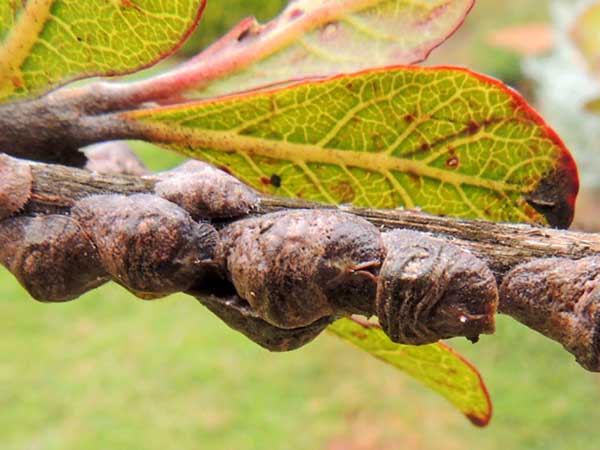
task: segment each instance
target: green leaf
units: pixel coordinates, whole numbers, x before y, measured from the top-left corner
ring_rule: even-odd
[[[70,80],[99,75],[105,76],[129,73],[152,64],[173,52],[196,26],[207,0],[30,0],[3,0],[0,4],[0,102],[16,97],[33,96]]]
[[[559,138],[518,94],[496,81],[463,69],[396,67],[344,76],[318,82],[307,82],[288,88],[121,114],[141,138],[165,144],[185,154],[228,168],[234,175],[263,192],[331,203],[345,203],[376,208],[417,207],[434,214],[509,222],[529,222],[557,226],[569,226],[578,185],[576,169],[572,158]]]
[[[478,371],[467,361],[446,344],[441,341],[435,344],[420,346],[412,346],[392,343],[379,326],[369,323],[362,324],[357,321],[349,319],[342,319],[337,321],[329,327],[328,331],[343,340],[352,344],[404,372],[430,388],[444,397],[471,420],[476,426],[485,426],[489,423],[492,413],[492,407],[489,395],[485,385]]]
[[[586,9],[577,19],[572,29],[571,34],[575,43],[588,63],[591,69],[596,72],[600,72],[600,2],[596,2]]]
[[[187,97],[212,97],[281,83],[286,81],[329,76],[341,73],[349,73],[370,68],[404,64],[413,64],[424,60],[432,50],[443,42],[459,27],[474,4],[474,0],[295,0],[277,18],[263,26],[252,18],[246,19],[211,47],[184,65],[148,84],[148,92],[174,96],[185,91]]]

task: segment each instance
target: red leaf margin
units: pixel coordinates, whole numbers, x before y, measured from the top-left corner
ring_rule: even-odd
[[[190,27],[184,31],[179,40],[173,47],[161,54],[156,58],[144,64],[138,66],[129,70],[118,71],[110,72],[112,71],[98,73],[94,72],[59,81],[54,85],[48,86],[47,90],[42,90],[38,97],[49,93],[67,85],[73,82],[95,77],[108,78],[133,74],[151,67],[175,53],[183,45],[196,29],[200,22],[208,2],[208,0],[199,0],[199,4],[196,15]]]
[[[466,68],[447,66],[439,66],[432,69],[452,70],[461,71],[483,82],[498,88],[510,96],[515,110],[522,110],[527,118],[537,123],[547,136],[561,151],[554,172],[541,179],[536,189],[527,200],[540,214],[544,215],[552,227],[568,229],[573,221],[576,201],[580,185],[577,165],[570,151],[562,139],[535,108],[527,102],[519,92],[495,78],[475,72]],[[545,210],[535,204],[535,195],[544,196],[543,201],[553,200],[555,204],[554,208]]]
[[[175,53],[183,45],[196,29],[200,22],[209,0],[199,0],[199,6],[195,17],[189,28],[183,32],[180,39],[172,48],[161,54],[155,59],[133,69],[125,71],[118,71],[99,74],[94,74],[84,75],[81,77],[67,81],[63,85],[70,82],[88,78],[100,76],[101,77],[110,77],[127,75],[132,74],[151,67]]]
[[[453,37],[464,24],[471,12],[475,6],[477,0],[472,0],[461,20],[457,23],[455,28],[452,30],[436,44],[430,47],[429,50],[424,53],[424,57],[420,60],[416,61],[410,64],[418,64],[427,60],[433,51],[438,48],[448,40]]]
[[[455,356],[471,369],[474,374],[476,374],[477,378],[486,401],[487,406],[485,415],[479,415],[472,413],[465,414],[468,420],[475,426],[483,428],[488,426],[493,415],[493,404],[489,392],[481,374],[475,365],[472,363],[447,343],[441,340],[437,343],[446,349],[447,351]]]
[[[184,31],[179,41],[171,49],[160,55],[153,61],[150,62],[131,71],[119,73],[123,75],[134,73],[148,68],[170,56],[180,49],[182,45],[186,42],[198,26],[208,3],[208,0],[201,0],[194,20],[188,29]],[[118,74],[108,74],[107,77],[115,76]]]

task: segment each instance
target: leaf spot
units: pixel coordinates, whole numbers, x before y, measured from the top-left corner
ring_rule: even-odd
[[[334,193],[341,203],[348,203],[352,202],[355,198],[355,192],[353,187],[351,183],[346,181],[342,181],[331,185],[331,191]]]
[[[11,81],[15,89],[19,89],[24,87],[24,82],[22,78],[18,76],[13,76],[11,79]]]
[[[473,121],[468,124],[466,131],[467,134],[472,135],[476,134],[481,129],[481,125]]]
[[[378,134],[376,134],[372,136],[372,140],[374,147],[379,151],[383,151],[386,147],[386,145],[384,140],[382,136]]]
[[[273,174],[270,179],[270,183],[275,187],[278,188],[281,186],[281,182],[282,182],[281,178],[279,175]]]
[[[446,166],[449,168],[454,169],[460,166],[460,162],[459,158],[455,155],[453,155],[448,158],[446,162]]]

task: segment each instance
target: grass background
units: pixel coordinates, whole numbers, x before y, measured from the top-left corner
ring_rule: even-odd
[[[303,349],[287,354],[270,354],[226,327],[193,299],[179,294],[153,303],[137,300],[117,285],[109,284],[71,303],[50,305],[34,302],[4,270],[0,268],[0,450],[153,449],[328,449],[332,450],[411,449],[596,449],[600,438],[600,377],[585,372],[557,345],[504,317],[499,317],[497,336],[485,337],[475,346],[462,339],[450,342],[479,367],[488,384],[496,408],[490,427],[477,430],[441,398],[389,367],[325,334]],[[543,2],[481,0],[473,16],[439,62],[462,62],[505,78],[518,77],[518,64],[511,55],[493,58],[481,40],[485,30],[508,23],[546,17]],[[198,46],[259,5],[270,12],[279,9],[280,1],[221,0],[210,5],[196,41]],[[170,167],[181,159],[174,154],[137,144],[145,160],[155,169]],[[245,11],[229,15],[238,7]]]

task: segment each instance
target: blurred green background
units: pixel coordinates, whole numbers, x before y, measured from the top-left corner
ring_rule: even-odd
[[[462,339],[450,342],[482,370],[494,401],[495,415],[488,429],[477,429],[440,398],[393,369],[325,334],[303,349],[287,354],[270,354],[226,327],[192,298],[180,295],[153,302],[138,301],[117,285],[107,285],[72,303],[47,305],[34,302],[2,268],[0,280],[0,450],[151,449],[317,449],[340,450],[411,449],[597,449],[600,438],[600,378],[585,372],[557,345],[505,317],[499,317],[497,336],[485,337],[475,346]],[[519,56],[486,46],[485,34],[505,26],[547,19],[547,2],[538,0],[481,0],[462,31],[436,53],[435,62],[467,65],[517,84],[521,80]],[[206,44],[251,11],[265,20],[284,4],[274,0],[212,0],[199,30],[184,51]],[[170,167],[181,160],[174,154],[137,144],[137,149],[154,169]]]

